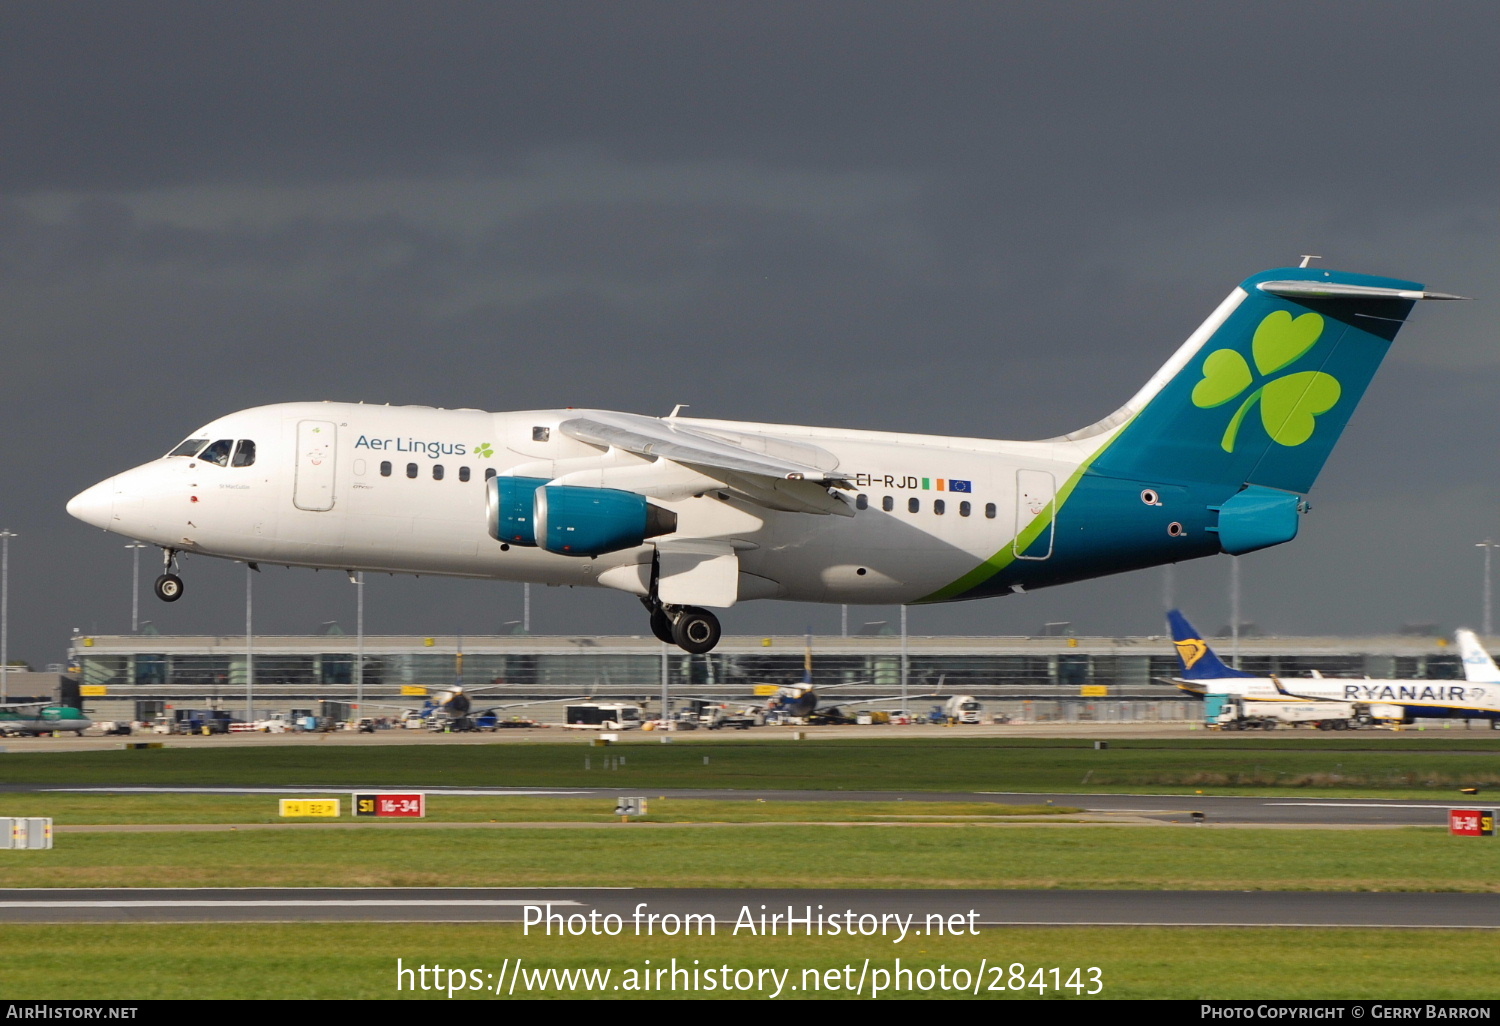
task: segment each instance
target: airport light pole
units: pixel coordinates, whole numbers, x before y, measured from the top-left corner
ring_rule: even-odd
[[[907,606],[903,604],[900,609],[901,647],[901,710],[909,719],[908,695],[909,660],[908,645],[908,611]]]
[[[361,709],[363,702],[364,670],[364,619],[365,611],[364,594],[365,574],[360,570],[355,577],[357,601],[356,626],[356,660],[355,669],[356,709]]]
[[[1230,616],[1231,622],[1230,626],[1232,643],[1231,650],[1231,661],[1234,668],[1239,670],[1240,664],[1240,655],[1239,651],[1240,637],[1240,621],[1241,617],[1240,606],[1241,589],[1240,568],[1237,556],[1231,556]]]
[[[127,550],[132,550],[133,561],[131,630],[133,635],[139,633],[139,574],[140,550],[150,547],[142,542],[133,542],[124,546]]]
[[[1487,639],[1492,635],[1492,613],[1493,609],[1491,568],[1492,564],[1492,550],[1500,545],[1492,540],[1487,539],[1483,542],[1475,544],[1484,550],[1484,575],[1482,591],[1483,634]]]
[[[246,704],[245,723],[253,722],[253,687],[254,681],[253,658],[253,570],[248,563],[246,567],[245,644],[246,674]]]
[[[0,702],[8,701],[8,677],[9,671],[8,648],[8,595],[9,547],[10,539],[19,535],[7,529],[0,530]]]

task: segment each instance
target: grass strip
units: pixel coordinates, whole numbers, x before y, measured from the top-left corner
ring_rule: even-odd
[[[677,964],[686,968],[773,969],[786,973],[782,997],[848,998],[846,983],[857,979],[867,958],[872,968],[891,971],[898,956],[911,975],[913,991],[894,996],[928,999],[974,995],[935,987],[938,969],[965,969],[971,980],[984,962],[979,997],[1037,998],[1038,989],[1007,987],[1040,979],[1051,997],[1052,974],[1034,971],[1058,967],[1060,983],[1077,967],[1081,984],[1098,966],[1103,998],[1252,999],[1493,999],[1500,952],[1490,931],[1348,929],[1068,928],[997,928],[972,936],[910,938],[898,945],[880,938],[778,937],[614,937],[526,937],[515,924],[396,924],[246,924],[8,925],[0,934],[0,960],[4,965],[4,996],[10,1000],[198,998],[404,998],[449,1001],[447,990],[397,990],[396,968],[441,965],[445,983],[450,969],[497,975],[507,959],[523,959],[527,969],[611,970],[601,989],[521,986],[513,997],[767,997],[767,991],[614,990],[634,972]],[[453,992],[452,1000],[497,997],[467,989]],[[914,989],[926,978],[935,981],[929,991]],[[1076,992],[1064,986],[1059,996],[1073,998]],[[1011,973],[1019,962],[1023,981]]]
[[[710,830],[536,828],[523,830],[444,828],[61,834],[51,851],[0,851],[5,883],[12,887],[199,886],[576,886],[757,887],[774,878],[780,886],[1249,890],[1441,890],[1481,892],[1500,891],[1500,877],[1476,869],[1494,842],[1452,837],[1439,829],[1415,828],[1381,831],[1329,831],[1142,827],[1064,828],[1019,825],[1002,830],[964,824],[919,827],[732,825]]]
[[[344,746],[320,748],[300,741],[284,745],[12,754],[0,756],[0,779],[6,783],[123,786],[518,786],[647,789],[691,788],[864,790],[1067,791],[1194,793],[1289,793],[1407,797],[1453,794],[1461,786],[1500,787],[1500,740],[1470,732],[1447,732],[1436,738],[1366,740],[1313,735],[1295,739],[1190,738],[1179,741],[1112,741],[1109,750],[1094,750],[1088,742],[946,738],[767,743],[712,741],[670,745],[634,743],[602,749],[571,743]]]
[[[756,801],[687,799],[648,795],[650,815],[639,821],[678,823],[707,822],[747,823],[829,821],[852,822],[906,821],[917,817],[935,820],[1006,819],[1077,813],[1077,808],[1041,805],[1021,806],[975,802]],[[120,794],[34,793],[0,793],[0,816],[48,816],[58,825],[273,823],[300,822],[279,817],[278,795]],[[434,795],[427,799],[427,822],[617,822],[614,799],[531,796],[466,796]],[[342,822],[352,820],[349,792],[291,797],[338,797],[342,802]]]

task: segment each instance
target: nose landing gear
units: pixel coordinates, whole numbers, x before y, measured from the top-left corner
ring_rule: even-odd
[[[164,573],[159,576],[154,583],[154,592],[159,599],[164,602],[175,602],[182,596],[184,589],[183,580],[173,572],[175,568],[175,550],[168,548],[163,548],[164,562]]]

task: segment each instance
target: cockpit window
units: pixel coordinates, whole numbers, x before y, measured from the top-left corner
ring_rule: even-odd
[[[184,441],[167,455],[191,457],[196,455],[208,441],[208,439],[198,438],[191,438]]]
[[[254,441],[241,439],[238,443],[231,463],[232,467],[247,467],[253,465],[255,461],[256,449]]]
[[[216,440],[198,455],[201,460],[221,466],[227,466],[234,444],[233,440]]]

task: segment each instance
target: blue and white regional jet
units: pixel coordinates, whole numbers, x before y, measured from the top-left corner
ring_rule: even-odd
[[[1179,688],[1200,695],[1226,695],[1252,702],[1306,701],[1351,704],[1366,710],[1372,719],[1410,723],[1416,717],[1433,718],[1500,719],[1500,679],[1488,682],[1440,680],[1349,678],[1326,678],[1315,671],[1310,678],[1260,676],[1226,666],[1180,611],[1172,610],[1167,616],[1182,673],[1170,681]]]
[[[570,409],[509,413],[336,403],[286,403],[237,412],[206,424],[162,457],[103,481],[73,498],[67,510],[88,524],[163,547],[165,566],[155,591],[166,602],[181,597],[177,555],[200,554],[258,564],[469,577],[615,589],[641,598],[655,635],[692,653],[712,650],[721,630],[712,609],[751,599],[860,604],[929,603],[984,598],[1218,554],[1242,554],[1292,540],[1307,508],[1304,498],[1415,301],[1454,298],[1406,281],[1304,267],[1263,271],[1239,285],[1130,401],[1105,419],[1061,437],[1026,442],[909,434]]]

